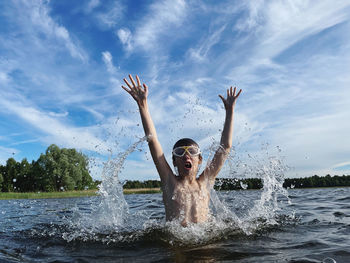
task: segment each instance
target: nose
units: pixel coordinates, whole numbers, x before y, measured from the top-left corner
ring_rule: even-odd
[[[187,150],[183,156],[184,159],[187,159],[191,157],[189,153],[188,154]]]

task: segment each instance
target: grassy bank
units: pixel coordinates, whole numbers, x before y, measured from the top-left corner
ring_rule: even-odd
[[[80,191],[73,191],[53,192],[27,192],[23,193],[11,192],[1,192],[0,195],[0,199],[4,200],[5,199],[33,199],[54,198],[62,198],[77,197],[92,196],[96,195],[96,190],[84,190]]]
[[[97,194],[97,190],[84,190],[80,191],[75,191],[53,192],[28,192],[24,193],[10,192],[0,192],[0,200],[15,199],[33,199],[56,198],[68,198],[77,197],[96,196]],[[137,189],[124,189],[124,194],[142,194],[161,193],[160,188],[141,188]]]
[[[160,188],[138,188],[134,189],[124,189],[124,194],[148,194],[157,193],[161,193],[161,192]]]

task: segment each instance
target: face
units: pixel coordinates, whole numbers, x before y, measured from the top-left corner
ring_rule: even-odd
[[[191,145],[187,146],[178,147],[179,149],[175,148],[176,152],[173,152],[173,160],[174,166],[176,166],[178,170],[180,176],[196,176],[198,171],[199,166],[202,162],[202,158],[198,147],[194,145]],[[178,156],[178,155],[182,155],[183,156]]]

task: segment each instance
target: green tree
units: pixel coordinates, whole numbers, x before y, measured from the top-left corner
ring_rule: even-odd
[[[63,156],[67,156],[68,164],[66,167],[69,176],[74,183],[74,188],[80,190],[91,187],[93,185],[93,181],[88,171],[88,160],[86,156],[81,153],[78,152],[74,149],[62,149],[62,154]]]
[[[33,169],[40,174],[40,185],[43,191],[47,191],[78,190],[82,190],[93,186],[93,181],[88,171],[88,160],[86,156],[74,149],[67,149],[65,148],[61,149],[57,146],[53,144],[48,147],[45,154],[41,155]]]
[[[2,192],[2,185],[4,180],[3,176],[4,170],[5,172],[5,167],[2,165],[0,165],[0,192]]]
[[[37,161],[28,162],[25,157],[20,163],[13,158],[9,158],[7,161],[6,166],[0,165],[0,191],[8,192],[13,191],[46,191],[81,190],[89,188],[96,189],[96,184],[92,179],[88,170],[88,158],[84,155],[74,149],[61,149],[57,146],[53,144],[47,148],[45,154],[41,154]]]
[[[19,169],[19,165],[14,158],[9,158],[6,163],[6,165],[3,174],[3,185],[2,187],[4,192],[12,192],[15,190],[14,185],[13,183],[17,181],[17,174]]]
[[[26,158],[25,158],[20,162],[22,163],[18,163],[18,168],[16,180],[13,184],[17,192],[25,192],[32,191],[31,168],[32,168],[30,163],[28,162]]]
[[[35,169],[38,173],[37,177],[39,188],[38,190],[50,192],[57,191],[57,181],[60,177],[59,171],[57,171],[57,161],[60,156],[60,149],[55,145],[50,145],[47,149],[45,154],[41,154],[35,165]]]

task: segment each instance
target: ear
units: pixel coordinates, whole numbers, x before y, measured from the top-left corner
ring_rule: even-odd
[[[203,156],[199,155],[199,162],[197,163],[201,164],[202,162],[202,157]]]

